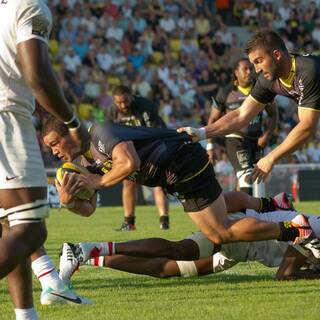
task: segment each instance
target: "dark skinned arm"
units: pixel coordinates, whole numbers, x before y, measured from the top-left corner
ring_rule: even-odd
[[[305,270],[301,270],[301,268],[306,262],[307,258],[290,245],[284,255],[283,259],[279,268],[276,276],[278,280],[285,280],[308,279],[320,279],[320,274],[309,269]]]
[[[31,89],[34,96],[40,104],[42,106],[50,113],[63,122],[67,122],[72,119],[74,114],[72,108],[67,102],[56,78],[50,62],[47,45],[43,41],[36,39],[30,39],[30,40],[19,43],[17,47],[19,60],[22,74],[26,83]],[[88,149],[90,139],[87,131],[82,124],[78,129],[70,130],[70,136],[80,145],[80,153],[84,152]]]

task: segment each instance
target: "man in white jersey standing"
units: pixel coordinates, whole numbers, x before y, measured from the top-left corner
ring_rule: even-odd
[[[10,291],[15,309],[16,319],[20,320],[24,319],[33,320],[38,318],[33,306],[31,273],[29,256],[43,245],[47,234],[44,220],[48,215],[47,193],[46,189],[47,183],[45,171],[31,118],[34,108],[34,96],[46,110],[67,124],[73,139],[79,143],[79,154],[88,148],[88,134],[66,101],[52,70],[48,54],[47,43],[52,24],[51,12],[42,0],[2,0],[0,4],[0,18],[1,22],[0,35],[0,204],[1,209],[0,220],[4,227],[2,237],[0,241],[0,279],[7,276]]]

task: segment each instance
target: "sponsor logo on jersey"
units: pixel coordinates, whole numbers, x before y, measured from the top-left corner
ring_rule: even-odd
[[[105,153],[105,146],[99,139],[98,144],[98,150],[103,153]]]
[[[49,37],[48,23],[47,22],[44,18],[45,17],[37,16],[33,18],[32,19],[32,34],[39,36],[43,38],[48,39]]]

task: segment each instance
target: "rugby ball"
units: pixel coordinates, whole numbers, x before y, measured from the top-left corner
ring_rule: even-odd
[[[90,174],[89,170],[82,166],[74,164],[75,163],[69,162],[65,162],[57,169],[56,174],[56,178],[57,180],[61,185],[63,177],[65,173]],[[92,197],[95,193],[95,189],[91,188],[84,188],[79,191],[75,197],[78,199],[87,200],[91,199]]]

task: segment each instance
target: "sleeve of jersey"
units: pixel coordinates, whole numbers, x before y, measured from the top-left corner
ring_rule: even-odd
[[[259,75],[257,80],[253,88],[250,93],[250,94],[256,101],[261,103],[264,104],[271,103],[274,99],[276,95],[275,93],[271,91],[271,82],[267,80],[262,76],[264,75]]]
[[[42,2],[38,1],[28,1],[28,5],[21,8],[21,10],[17,12],[16,30],[17,40],[17,44],[31,39],[38,39],[48,44],[49,36],[51,31],[52,25],[52,17],[50,11],[46,5]]]
[[[320,64],[319,62],[315,65],[312,64],[313,68],[305,68],[304,73],[299,81],[299,88],[302,93],[298,102],[298,107],[306,108],[315,110],[320,111]]]
[[[118,136],[117,138],[117,131],[121,130],[120,127],[110,123],[108,124],[102,125],[98,125],[95,129],[92,135],[93,139],[93,141],[97,141],[97,146],[96,146],[99,152],[109,155],[112,155],[113,148],[122,141]]]
[[[161,118],[156,109],[155,108],[152,114],[151,127],[164,128],[166,128],[166,125],[163,119]]]
[[[227,99],[227,94],[225,89],[220,88],[215,98],[215,104],[213,100],[211,105],[213,109],[214,108],[222,112],[224,112],[225,108],[225,104]]]

